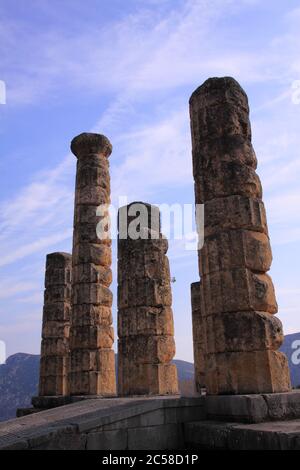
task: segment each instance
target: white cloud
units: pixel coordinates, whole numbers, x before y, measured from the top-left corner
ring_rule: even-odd
[[[298,11],[291,12],[285,21],[286,31],[258,49],[252,47],[248,37],[236,37],[221,20],[236,15],[246,4],[249,9],[259,2],[249,0],[240,2],[195,0],[183,2],[181,7],[173,8],[166,17],[159,8],[155,13],[141,2],[141,6],[135,13],[103,26],[78,27],[78,17],[74,29],[62,28],[57,31],[38,31],[34,38],[23,22],[5,23],[0,21],[0,38],[5,37],[7,42],[0,48],[2,63],[9,76],[8,85],[11,103],[20,104],[56,99],[59,94],[82,92],[108,96],[112,99],[92,129],[110,135],[114,148],[111,158],[112,196],[127,195],[129,199],[148,199],[156,203],[159,189],[168,189],[174,191],[192,184],[188,100],[189,95],[206,77],[214,75],[235,75],[246,88],[256,86],[271,88],[276,83],[276,91],[265,96],[254,111],[253,128],[255,146],[260,164],[259,169],[262,178],[270,224],[276,233],[275,243],[286,243],[300,239],[300,228],[297,223],[300,194],[298,189],[300,140],[298,127],[300,106],[294,108],[289,100],[291,80],[299,78],[299,30],[296,22]],[[34,176],[32,183],[20,190],[12,200],[2,202],[0,213],[0,239],[1,253],[0,266],[4,267],[27,256],[69,239],[71,235],[75,158],[62,152],[62,163],[57,167]],[[182,245],[171,246],[170,256],[176,263],[189,266],[193,258],[183,258]],[[11,47],[16,45],[15,54],[11,54]],[[28,295],[28,302],[38,298]]]
[[[22,293],[31,291],[35,289],[36,289],[36,283],[23,281],[21,282],[16,281],[15,277],[11,279],[2,281],[0,287],[0,299],[8,298],[10,297],[14,297],[19,294]]]

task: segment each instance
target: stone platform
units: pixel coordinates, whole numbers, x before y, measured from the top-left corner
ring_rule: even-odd
[[[121,450],[130,449],[134,450],[167,449],[184,449],[183,423],[205,419],[203,400],[196,398],[181,398],[175,397],[146,397],[99,399],[88,399],[40,412],[5,422],[0,423],[0,450],[22,450],[29,449],[56,450],[75,450],[79,449],[94,450]]]
[[[187,423],[184,424],[184,431],[185,445],[187,449],[226,450],[300,450],[300,419],[295,420],[266,422],[262,423],[250,424],[229,423],[213,421],[206,421]]]
[[[257,423],[269,421],[293,419],[300,418],[300,391],[290,391],[292,392],[267,394],[235,395],[205,396],[205,410],[207,419],[235,422],[250,423]]]
[[[5,422],[0,423],[0,450],[9,449],[50,449],[147,450],[198,449],[300,449],[300,390],[295,392],[267,395],[207,396],[183,398],[166,396],[148,397],[116,398],[107,399],[101,398],[73,397],[79,401]]]

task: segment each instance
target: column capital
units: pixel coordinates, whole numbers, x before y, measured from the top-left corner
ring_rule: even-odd
[[[107,137],[103,135],[94,133],[82,133],[72,139],[71,144],[71,151],[77,158],[81,158],[86,157],[92,154],[100,154],[108,158],[112,151],[112,145]]]

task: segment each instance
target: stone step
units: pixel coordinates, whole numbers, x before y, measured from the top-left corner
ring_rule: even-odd
[[[300,450],[300,419],[285,421],[277,421],[254,424],[247,424],[229,423],[214,421],[208,421],[190,422],[184,424],[184,439],[186,444],[186,448],[192,449],[247,450]]]

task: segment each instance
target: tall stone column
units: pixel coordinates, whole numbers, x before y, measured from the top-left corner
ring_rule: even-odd
[[[290,382],[287,358],[278,350],[283,340],[282,324],[275,315],[277,307],[272,280],[266,272],[270,269],[272,257],[260,180],[256,172],[257,161],[251,142],[251,133],[247,95],[233,78],[210,78],[193,93],[190,99],[190,108],[196,204],[205,204],[205,243],[199,254],[200,290],[201,306],[205,329],[205,383],[209,394],[231,394],[282,392],[290,390]]]
[[[71,254],[56,252],[47,255],[46,261],[45,284],[43,318],[40,368],[39,397],[50,396],[66,396],[69,392],[68,376],[69,368],[69,337],[71,302],[71,281],[72,261]]]
[[[195,282],[191,284],[191,296],[192,318],[193,343],[194,361],[195,387],[197,392],[201,393],[203,388],[205,388],[205,366],[204,368],[205,361],[204,357],[205,351],[205,328],[204,319],[202,315],[201,301],[200,292],[200,282]]]
[[[73,139],[71,145],[71,150],[77,158],[77,165],[73,243],[72,314],[70,337],[71,358],[70,387],[71,395],[89,395],[112,396],[116,394],[115,367],[114,351],[112,347],[114,339],[111,308],[112,304],[112,294],[109,288],[112,280],[111,265],[111,240],[96,232],[98,224],[105,221],[104,217],[108,217],[108,212],[105,206],[110,204],[110,186],[109,163],[108,158],[112,152],[112,147],[108,139],[103,135],[88,133],[83,133]],[[99,205],[105,208],[104,212],[98,216],[96,212]]]
[[[134,203],[119,209],[118,271],[118,391],[120,395],[153,395],[178,394],[177,370],[175,365],[171,363],[175,353],[174,331],[169,263],[166,254],[168,247],[168,242],[160,232],[159,211],[157,207],[142,203]],[[140,223],[141,236],[137,239],[125,238],[120,237],[120,221],[122,220],[123,230],[125,217],[126,234],[135,218],[129,215],[134,207],[146,210],[148,215],[146,223]],[[157,220],[154,228],[151,219]]]

